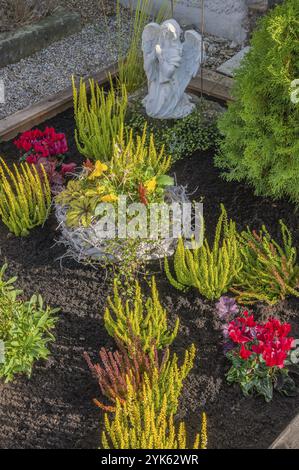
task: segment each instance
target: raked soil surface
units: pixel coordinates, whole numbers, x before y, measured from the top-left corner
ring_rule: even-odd
[[[103,323],[103,311],[107,296],[111,290],[111,278],[106,272],[79,265],[70,260],[64,260],[62,266],[57,260],[63,253],[63,247],[54,244],[58,235],[54,215],[43,228],[35,229],[27,239],[18,239],[8,235],[7,228],[0,224],[0,263],[7,261],[9,265],[9,274],[18,276],[17,286],[23,289],[27,297],[39,291],[49,305],[62,308],[56,330],[56,342],[51,345],[52,355],[47,362],[40,362],[35,365],[31,379],[19,377],[14,383],[0,385],[0,448],[97,448],[100,443],[100,434],[102,426],[102,415],[92,402],[93,397],[101,398],[97,385],[91,376],[83,357],[83,352],[87,350],[94,359],[102,346],[115,347],[113,339],[108,336]],[[186,381],[179,409],[179,418],[186,420],[191,439],[200,426],[200,414],[205,410],[208,417],[209,448],[267,448],[297,413],[299,404],[299,397],[287,398],[276,394],[272,402],[267,405],[261,397],[245,398],[237,387],[227,385],[224,377],[230,365],[222,353],[221,335],[215,314],[214,303],[201,298],[194,290],[183,295],[170,286],[162,272],[157,279],[162,302],[169,311],[169,321],[172,325],[177,314],[180,318],[180,331],[171,348],[181,357],[185,349],[193,342],[198,349],[194,368]],[[179,184],[186,184],[195,199],[204,198],[204,212],[208,236],[212,236],[219,213],[219,203],[224,203],[230,217],[236,220],[239,228],[251,227],[257,229],[264,223],[275,238],[279,235],[279,218],[283,219],[292,231],[295,244],[298,248],[299,234],[298,217],[292,205],[286,201],[275,202],[267,198],[255,197],[251,189],[241,184],[227,183],[220,178],[218,170],[214,168],[212,155],[199,153],[176,164],[173,170],[176,174]],[[274,312],[291,321],[295,338],[299,336],[299,300],[291,297],[276,307]],[[72,160],[80,161],[73,139],[73,119],[70,111],[51,121],[58,130],[66,132],[70,144]],[[0,144],[0,154],[10,163],[18,157],[13,144]],[[263,312],[260,306],[255,308],[257,313]]]

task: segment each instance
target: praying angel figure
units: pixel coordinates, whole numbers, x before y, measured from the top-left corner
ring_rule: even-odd
[[[190,114],[195,106],[185,91],[192,77],[196,76],[203,61],[205,56],[201,35],[195,31],[191,30],[185,32],[185,41],[181,42],[182,31],[176,20],[172,19],[164,22],[161,26],[156,23],[151,23],[146,26],[143,32],[142,39],[142,47],[144,58],[144,67],[148,81],[148,94],[143,101],[148,116],[160,119],[175,119],[182,118]]]

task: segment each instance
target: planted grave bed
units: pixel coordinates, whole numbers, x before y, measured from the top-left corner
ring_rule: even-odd
[[[0,448],[190,449],[269,448],[298,414],[299,394],[299,351],[298,174],[298,49],[295,45],[298,10],[298,0],[288,0],[262,20],[252,38],[252,45],[236,75],[228,107],[201,96],[187,96],[184,92],[192,77],[203,82],[196,73],[205,58],[202,37],[194,31],[182,32],[179,24],[161,9],[153,26],[144,2],[137,7],[127,57],[118,59],[117,74],[103,82],[72,78],[73,109],[19,135],[15,140],[0,144]],[[298,435],[290,436],[277,446],[294,447]],[[145,72],[142,67],[141,33]],[[48,119],[54,115],[50,102]]]
[[[27,298],[36,291],[42,292],[45,302],[52,306],[61,308],[55,332],[56,341],[50,347],[51,355],[47,362],[40,361],[35,365],[31,379],[19,377],[12,383],[0,385],[0,424],[0,447],[43,448],[98,448],[103,422],[103,413],[91,400],[102,398],[97,385],[90,373],[82,352],[87,351],[93,361],[97,361],[97,353],[102,346],[114,350],[114,342],[104,328],[103,316],[106,299],[112,288],[112,278],[107,270],[80,265],[72,260],[64,259],[61,266],[58,259],[64,254],[64,248],[54,243],[59,237],[55,217],[53,213],[43,228],[35,228],[26,239],[9,236],[3,224],[0,228],[1,257],[9,263],[8,275],[18,274],[17,287],[23,289]],[[286,397],[275,392],[272,402],[266,404],[263,397],[244,397],[238,385],[229,386],[224,378],[231,365],[223,353],[221,326],[215,312],[215,302],[204,299],[195,289],[183,294],[170,286],[158,262],[150,265],[150,270],[159,273],[156,277],[161,302],[168,312],[170,326],[174,326],[176,315],[180,320],[179,332],[171,348],[181,359],[185,349],[193,343],[197,347],[194,366],[186,380],[180,400],[178,418],[188,421],[188,434],[192,440],[200,425],[200,417],[203,411],[208,415],[209,448],[268,448],[297,413],[299,397]],[[258,230],[264,223],[273,237],[280,240],[278,219],[282,218],[292,232],[294,247],[299,245],[299,224],[292,204],[254,196],[252,190],[242,184],[227,183],[220,179],[218,170],[213,166],[213,151],[196,153],[174,164],[170,174],[176,175],[178,184],[187,185],[195,200],[203,198],[207,237],[212,241],[220,209],[220,203],[224,203],[229,217],[236,221],[238,229],[245,229],[247,225]],[[78,164],[82,161],[73,139],[74,129],[73,113],[69,111],[47,123],[68,136],[70,159]],[[282,314],[282,319],[291,321],[293,337],[299,337],[299,300],[291,296],[271,309],[274,314]],[[9,167],[15,162],[16,154],[13,142],[0,145],[0,151]],[[252,308],[257,317],[269,314],[269,309],[262,303]]]

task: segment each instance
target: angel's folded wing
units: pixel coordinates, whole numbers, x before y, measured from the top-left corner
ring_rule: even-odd
[[[152,22],[147,25],[144,29],[142,36],[142,49],[144,54],[147,55],[152,53],[155,47],[159,40],[159,37],[161,28],[159,24]]]
[[[160,34],[161,28],[157,23],[149,23],[145,28],[142,35],[142,48],[144,59],[144,69],[146,74],[149,81],[153,80],[157,77],[158,73],[158,65],[156,57],[155,48],[159,41]]]
[[[181,89],[185,90],[189,83],[191,79],[196,76],[199,70],[201,64],[205,58],[205,51],[203,46],[202,37],[198,32],[189,30],[185,34],[185,41],[183,44],[183,49],[182,62],[178,72],[178,81]]]

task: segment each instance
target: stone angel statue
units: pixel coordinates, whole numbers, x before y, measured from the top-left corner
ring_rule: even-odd
[[[176,20],[173,19],[165,21],[161,26],[156,23],[151,23],[146,26],[143,32],[142,39],[142,47],[144,58],[144,67],[148,81],[148,94],[143,101],[148,116],[160,119],[175,119],[182,118],[191,113],[195,105],[191,101],[185,90],[189,83],[192,77],[196,76],[200,66],[204,59],[201,35],[195,31],[191,30],[185,32],[185,41],[181,42],[182,31]]]

